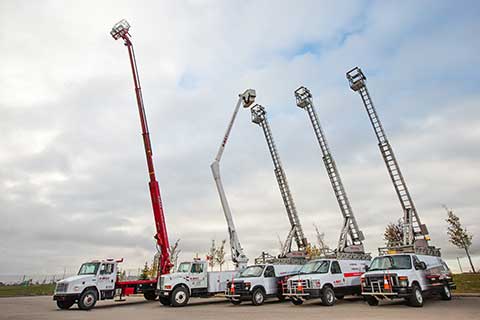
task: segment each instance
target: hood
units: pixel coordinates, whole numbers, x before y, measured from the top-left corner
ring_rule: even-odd
[[[83,280],[86,280],[90,278],[94,277],[94,275],[78,275],[74,276],[68,277],[57,282],[62,283],[68,283],[75,282]]]

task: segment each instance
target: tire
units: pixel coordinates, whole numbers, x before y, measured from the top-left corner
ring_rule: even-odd
[[[440,293],[442,300],[451,300],[452,298],[450,287],[448,284],[445,284],[442,289],[441,293]]]
[[[323,305],[326,306],[333,306],[335,303],[336,297],[335,299],[335,294],[333,290],[330,286],[325,286],[322,291],[322,295],[321,300]]]
[[[98,295],[96,290],[92,289],[86,289],[81,295],[78,302],[78,307],[82,310],[88,310],[92,309],[95,305],[98,299]]]
[[[159,297],[159,300],[160,304],[164,305],[165,306],[170,306],[171,304],[170,298],[168,297]]]
[[[421,307],[423,306],[423,302],[424,300],[422,292],[420,288],[417,284],[414,284],[412,288],[412,293],[408,300],[408,304],[413,307]]]
[[[285,296],[281,295],[283,294],[278,294],[277,297],[280,302],[286,301],[285,300]]]
[[[235,305],[240,305],[242,301],[240,299],[236,300],[238,299],[230,299],[230,302]]]
[[[147,300],[151,301],[155,301],[157,298],[157,296],[154,291],[146,291],[148,292],[144,292],[144,298]]]
[[[68,310],[74,303],[74,301],[72,300],[67,300],[63,301],[56,301],[58,308],[64,310]]]
[[[294,298],[292,296],[291,300],[294,305],[301,305],[303,304],[303,300],[302,299]]]
[[[254,290],[252,297],[252,304],[256,306],[262,305],[264,303],[265,299],[265,295],[262,289],[260,288],[258,288]]]
[[[366,298],[365,296],[365,301],[369,304],[367,305],[374,306],[378,306],[379,302],[379,301],[376,297],[372,296],[367,296]]]
[[[170,302],[171,306],[176,307],[180,307],[184,306],[188,303],[189,299],[189,294],[188,289],[182,286],[181,286],[174,289],[170,296]]]

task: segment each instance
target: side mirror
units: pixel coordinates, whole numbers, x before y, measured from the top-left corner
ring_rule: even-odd
[[[425,263],[426,262],[420,261],[422,262],[417,263],[415,267],[416,267],[417,270],[426,270],[427,268],[427,267]]]
[[[368,272],[369,270],[369,266],[365,266],[365,272]]]

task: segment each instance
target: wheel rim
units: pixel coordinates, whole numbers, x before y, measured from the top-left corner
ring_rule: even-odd
[[[447,297],[450,297],[451,293],[449,288],[448,286],[444,286],[444,291]]]
[[[175,301],[180,304],[183,303],[186,299],[186,295],[185,293],[180,291],[181,292],[178,292],[175,296]]]
[[[92,293],[88,293],[84,298],[83,300],[83,304],[87,307],[91,307],[93,304],[95,300],[95,298],[93,294]]]
[[[263,301],[263,294],[261,292],[257,292],[255,296],[255,299],[256,303],[262,303]]]
[[[327,302],[329,303],[333,303],[334,299],[334,297],[332,293],[333,292],[328,291],[327,293],[327,297],[325,298],[327,298]]]
[[[418,288],[415,292],[415,295],[418,302],[421,303],[423,302],[423,297],[421,292]]]

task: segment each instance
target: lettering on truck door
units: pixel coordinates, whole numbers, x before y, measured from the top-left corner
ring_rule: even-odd
[[[343,273],[338,262],[339,261],[332,261],[331,266],[330,273],[331,271],[332,282],[334,287],[341,287],[345,286],[345,279],[343,275]]]
[[[192,264],[190,280],[191,286],[193,288],[206,288],[207,286],[207,281],[206,272],[204,272],[204,265],[201,263],[194,263]]]
[[[348,265],[344,265],[343,269],[343,273],[345,280],[345,284],[349,286],[360,286],[360,277],[364,272],[364,267],[362,264],[354,262],[347,262]]]
[[[97,280],[97,285],[98,289],[102,291],[105,290],[113,290],[115,285],[116,275],[115,268],[115,264],[113,263],[102,263]]]

